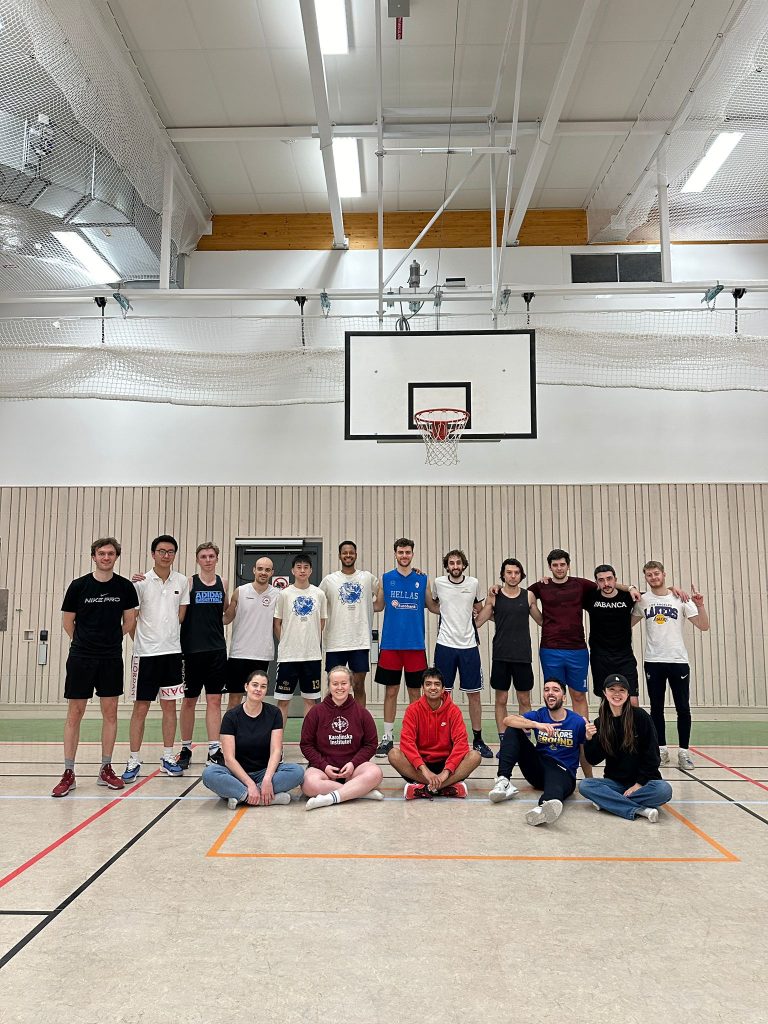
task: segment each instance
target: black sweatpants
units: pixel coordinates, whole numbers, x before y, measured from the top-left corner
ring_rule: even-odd
[[[501,743],[499,759],[499,775],[509,778],[515,765],[518,764],[524,777],[533,788],[544,791],[538,802],[554,799],[563,801],[574,792],[576,784],[575,776],[548,755],[539,752],[523,730],[509,727],[505,732]]]
[[[650,715],[656,729],[659,745],[666,746],[666,737],[664,711],[666,688],[667,681],[671,691],[677,716],[678,741],[680,747],[685,749],[689,747],[692,721],[690,707],[690,668],[688,664],[675,663],[645,662],[646,682],[650,705]]]

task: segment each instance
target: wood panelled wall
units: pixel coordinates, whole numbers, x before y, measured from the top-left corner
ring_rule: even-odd
[[[337,542],[350,537],[358,542],[360,566],[380,573],[393,565],[392,541],[403,534],[416,540],[416,563],[434,575],[446,550],[455,546],[466,550],[472,571],[485,587],[495,580],[502,557],[518,556],[533,580],[545,570],[545,552],[558,545],[571,551],[573,573],[589,576],[598,562],[611,561],[626,582],[639,582],[642,563],[651,556],[665,562],[669,579],[685,586],[695,583],[705,595],[713,627],[706,635],[687,627],[687,637],[693,665],[693,702],[697,707],[734,716],[768,712],[768,606],[766,599],[768,485],[695,485],[509,486],[277,486],[73,488],[0,488],[0,587],[10,589],[8,630],[0,633],[0,705],[27,705],[31,712],[62,703],[63,670],[67,647],[60,625],[60,603],[68,581],[90,569],[89,545],[98,535],[115,534],[124,546],[118,569],[125,575],[150,566],[149,543],[158,533],[171,532],[181,543],[176,568],[191,573],[196,543],[212,538],[222,547],[221,572],[232,580],[235,538],[323,538],[326,573],[336,567]],[[50,630],[49,664],[37,666],[37,634],[43,628]],[[483,660],[487,670],[491,629],[482,630]],[[429,644],[434,643],[436,619],[428,614]],[[34,630],[34,642],[24,641],[23,630]],[[373,702],[380,701],[375,685],[368,684]]]

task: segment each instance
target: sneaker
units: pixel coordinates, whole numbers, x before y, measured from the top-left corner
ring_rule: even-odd
[[[429,790],[425,784],[413,783],[405,783],[403,794],[405,800],[412,800],[422,798],[433,799],[433,795]]]
[[[176,760],[169,760],[161,756],[160,763],[160,771],[172,777],[178,777],[183,775],[184,770]]]
[[[375,757],[380,758],[387,758],[389,753],[394,747],[393,739],[383,738],[376,750]]]
[[[534,826],[553,823],[561,815],[563,808],[562,802],[558,800],[549,800],[542,803],[526,813],[525,819],[528,824]]]
[[[127,761],[126,768],[121,777],[124,782],[128,783],[132,782],[139,777],[141,769],[141,762],[132,760]]]
[[[225,762],[223,752],[219,746],[214,750],[209,749],[207,761],[207,765],[216,765],[225,766]]]
[[[693,770],[695,767],[695,763],[688,750],[680,748],[678,752],[678,767],[687,770]]]
[[[664,746],[660,747],[660,766],[668,766],[670,761],[668,749]]]
[[[121,778],[117,777],[113,769],[112,765],[109,763],[102,766],[97,777],[97,785],[105,786],[113,790],[121,790],[125,787],[125,783]]]
[[[490,759],[494,759],[494,752],[482,739],[473,741],[473,750],[479,753],[482,758]]]
[[[227,802],[227,806],[229,810],[234,810],[238,807],[239,801],[235,798],[228,798]]]
[[[74,771],[70,769],[65,769],[60,781],[53,789],[51,795],[54,797],[63,797],[76,788],[76,780]]]
[[[191,764],[192,756],[192,749],[186,746],[182,746],[180,751],[176,758],[176,762],[183,771],[187,770]]]
[[[517,788],[506,777],[498,776],[493,787],[489,794],[489,800],[494,803],[502,802],[513,798],[518,792]]]
[[[439,795],[452,798],[466,799],[468,792],[468,788],[464,782],[458,782],[455,784],[445,787],[439,791]]]

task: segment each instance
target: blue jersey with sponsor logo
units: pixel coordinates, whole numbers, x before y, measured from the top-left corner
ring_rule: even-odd
[[[380,645],[380,650],[425,650],[425,632],[424,615],[426,591],[428,580],[426,575],[413,572],[406,576],[394,569],[382,575],[381,579],[384,601],[384,615]]]
[[[535,711],[526,712],[522,717],[541,723],[551,723],[555,728],[553,737],[539,730],[535,730],[536,748],[539,753],[551,757],[575,777],[579,764],[580,745],[586,741],[586,724],[583,718],[570,710],[566,710],[566,718],[559,722],[552,719],[547,708],[543,707]]]

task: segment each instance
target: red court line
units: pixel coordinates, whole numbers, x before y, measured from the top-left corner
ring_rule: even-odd
[[[743,780],[751,783],[768,792],[768,785],[752,778],[725,764],[706,754],[699,749],[691,747],[691,750],[699,756],[704,758],[715,765],[737,776]]]
[[[38,853],[4,877],[0,879],[0,888],[5,886],[21,874],[34,865],[124,800],[160,773],[159,768],[145,778],[111,801]]]

